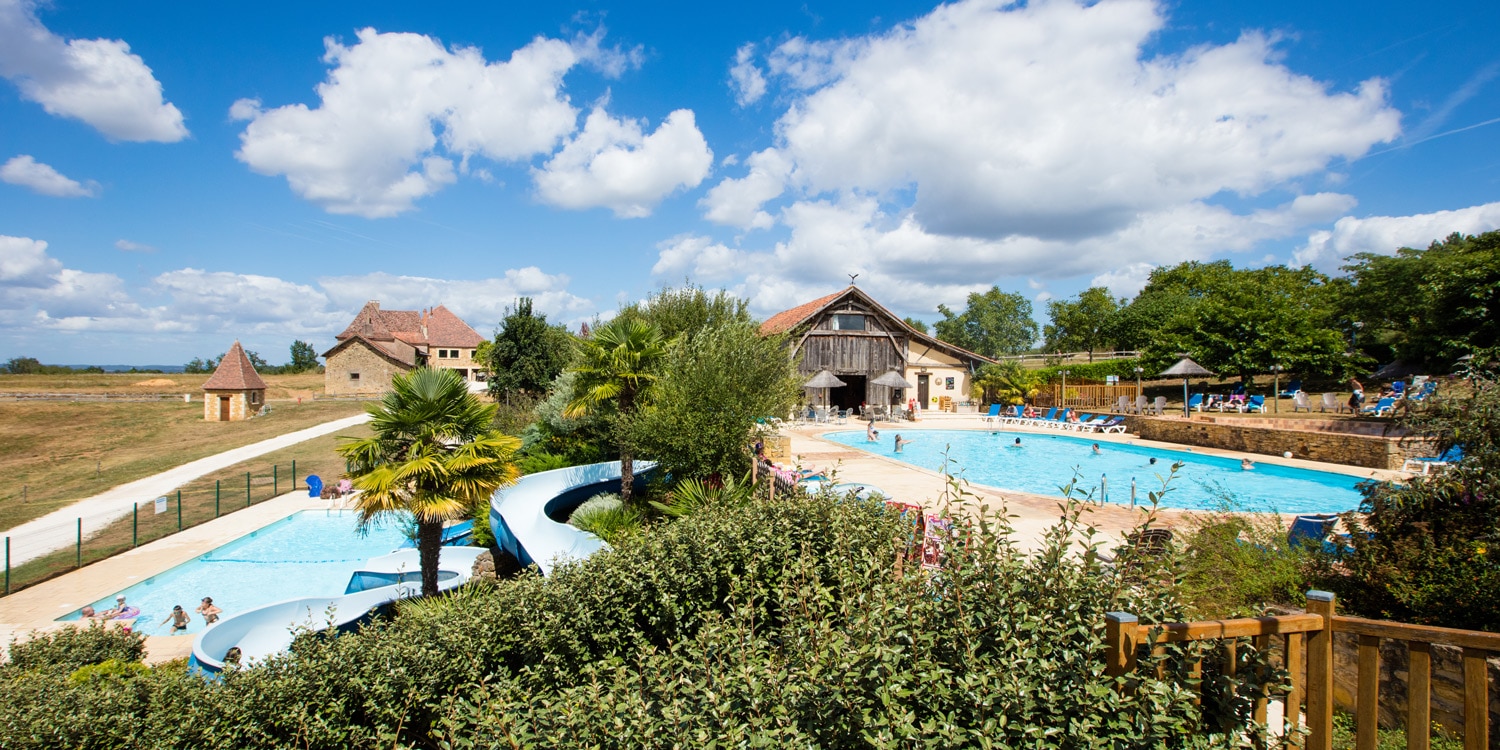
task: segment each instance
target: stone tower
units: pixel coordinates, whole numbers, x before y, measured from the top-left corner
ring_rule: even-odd
[[[237,339],[230,350],[225,354],[214,373],[202,387],[205,392],[204,416],[206,421],[238,421],[253,417],[264,407],[266,384],[256,371]]]

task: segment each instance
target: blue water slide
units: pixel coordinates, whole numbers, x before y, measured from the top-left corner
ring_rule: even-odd
[[[514,484],[498,491],[492,496],[490,519],[497,546],[509,553],[524,565],[537,565],[545,576],[558,564],[583,559],[608,546],[601,538],[562,522],[576,507],[597,494],[619,491],[622,465],[615,461],[558,469],[524,476]],[[635,479],[639,481],[656,471],[655,461],[635,461]]]
[[[221,671],[229,648],[240,648],[242,666],[285,651],[298,630],[349,629],[375,612],[401,599],[419,595],[421,590],[419,552],[415,549],[402,549],[367,561],[363,567],[354,573],[344,595],[292,599],[274,603],[225,617],[202,631],[194,640],[191,664],[208,673]],[[442,547],[439,560],[439,591],[445,591],[468,582],[476,559],[486,549],[474,547]]]

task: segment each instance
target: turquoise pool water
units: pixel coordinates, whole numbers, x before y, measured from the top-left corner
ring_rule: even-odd
[[[1184,464],[1162,499],[1163,507],[1194,509],[1217,509],[1228,503],[1235,509],[1287,513],[1331,513],[1358,509],[1361,496],[1355,488],[1361,477],[1260,463],[1251,471],[1242,471],[1239,460],[1178,451],[1098,441],[1086,436],[1053,435],[1011,431],[907,430],[902,437],[915,440],[896,454],[892,442],[897,430],[886,429],[878,443],[867,443],[864,431],[843,431],[824,434],[825,439],[932,470],[942,469],[945,448],[954,468],[972,483],[1039,494],[1061,496],[1060,488],[1078,474],[1078,489],[1098,491],[1105,476],[1108,502],[1129,504],[1132,479],[1136,483],[1139,502],[1146,502],[1147,491],[1159,491],[1174,461]],[[1102,454],[1093,454],[1092,443],[1099,442]],[[1017,436],[1022,439],[1022,448],[1012,447]]]
[[[341,595],[352,573],[369,558],[391,552],[402,544],[404,537],[396,523],[386,523],[361,534],[356,529],[357,514],[351,511],[318,510],[300,512],[90,604],[100,611],[114,606],[116,594],[125,594],[127,603],[142,609],[135,629],[150,635],[170,635],[170,626],[160,624],[179,603],[192,616],[187,635],[201,632],[205,626],[200,615],[192,612],[206,595],[227,615],[290,598]],[[78,620],[79,610],[58,619]]]

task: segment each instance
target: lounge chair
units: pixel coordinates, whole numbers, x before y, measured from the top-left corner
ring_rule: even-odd
[[[1104,422],[1096,425],[1096,431],[1107,433],[1125,433],[1127,425],[1123,417],[1111,417]]]
[[[1093,414],[1083,413],[1078,416],[1078,422],[1064,422],[1064,429],[1076,431],[1084,431],[1086,425],[1093,421]]]
[[[1237,412],[1244,412],[1247,403],[1246,396],[1242,393],[1234,393],[1227,400],[1219,402],[1218,409],[1221,413],[1231,408]]]
[[[1437,457],[1420,458],[1408,458],[1403,462],[1402,471],[1411,472],[1426,475],[1438,472],[1452,463],[1462,460],[1464,451],[1458,446],[1453,446]]]
[[[1030,426],[1039,426],[1049,424],[1053,422],[1059,410],[1057,407],[1051,407],[1045,416],[1030,419],[1023,422]]]
[[[1154,403],[1152,409],[1154,414],[1158,416],[1164,415],[1167,401],[1166,397],[1162,396],[1159,396],[1154,398]]]
[[[1404,396],[1406,392],[1406,385],[1404,381],[1398,380],[1392,383],[1392,390],[1396,397],[1399,398]]]
[[[1063,408],[1054,416],[1056,417],[1048,421],[1044,421],[1044,426],[1050,427],[1056,429],[1066,428],[1068,424],[1068,416],[1071,412],[1071,408]]]
[[[1159,558],[1166,553],[1173,538],[1172,530],[1164,528],[1148,528],[1128,536],[1124,545],[1115,548],[1112,553],[1095,551],[1094,555],[1103,562],[1112,564],[1122,557],[1141,559]]]
[[[987,415],[983,418],[983,422],[989,423],[1001,421],[1001,413],[1002,405],[998,403],[990,404]]]
[[[1130,401],[1128,396],[1121,395],[1117,399],[1115,406],[1113,410],[1118,413],[1123,413],[1128,412]]]
[[[1379,399],[1377,403],[1373,405],[1368,405],[1364,407],[1361,413],[1368,414],[1372,414],[1376,416],[1382,416],[1389,415],[1394,409],[1395,399],[1390,397]]]
[[[1249,396],[1248,401],[1242,403],[1241,412],[1248,412],[1265,413],[1265,397],[1260,395]]]
[[[1306,393],[1299,390],[1293,396],[1293,410],[1295,414],[1299,410],[1307,410],[1310,414],[1311,408],[1310,399]]]
[[[1308,514],[1296,516],[1288,532],[1288,545],[1293,548],[1303,544],[1314,543],[1320,545],[1325,545],[1338,519],[1337,515],[1327,514]]]
[[[1134,408],[1134,413],[1140,415],[1144,415],[1148,400],[1144,395],[1140,395],[1135,399]]]
[[[1340,400],[1337,393],[1326,392],[1321,394],[1320,412],[1326,412],[1331,409],[1337,414],[1344,405]]]
[[[1200,411],[1203,409],[1204,395],[1200,393],[1198,394],[1192,394],[1187,403],[1187,408],[1193,410]]]
[[[1278,394],[1278,398],[1294,398],[1296,394],[1301,392],[1302,382],[1299,378],[1298,380],[1292,380],[1282,392]]]

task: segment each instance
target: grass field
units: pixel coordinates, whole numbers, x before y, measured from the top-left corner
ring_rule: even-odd
[[[75,373],[63,375],[0,375],[0,398],[9,393],[78,393],[123,395],[138,394],[188,393],[201,400],[201,387],[210,377],[205,374]],[[262,375],[268,386],[266,398],[270,400],[309,400],[323,393],[324,375],[316,371],[291,375]]]
[[[119,402],[0,401],[0,497],[0,531],[125,482],[136,480],[207,456],[328,421],[362,413],[364,404],[354,401],[285,401],[275,403],[270,414],[247,421],[226,423],[204,421],[202,401]],[[0,390],[7,389],[12,379],[25,380],[33,376],[6,376],[0,379]],[[112,376],[63,376],[59,379]]]
[[[335,451],[340,436],[364,437],[371,434],[367,425],[358,425],[347,430],[313,439],[233,466],[191,482],[168,496],[168,512],[158,515],[153,512],[149,501],[142,502],[138,518],[125,517],[84,541],[80,548],[69,547],[18,566],[10,571],[10,590],[15,591],[72,570],[81,562],[85,565],[150,541],[263,501],[295,489],[306,490],[305,479],[310,474],[319,475],[327,483],[336,484],[343,471],[343,460]]]

